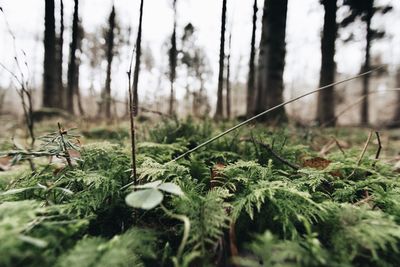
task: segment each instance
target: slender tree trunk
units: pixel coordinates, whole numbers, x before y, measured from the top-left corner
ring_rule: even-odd
[[[77,99],[77,101],[79,113],[82,116],[86,115],[85,114],[83,107],[82,102],[80,91],[79,80],[80,82],[80,71],[81,59],[82,58],[78,57],[76,59],[76,72],[75,85],[74,87],[76,91],[75,92]],[[80,52],[81,55],[82,53],[82,43],[84,36],[84,31],[83,27],[81,23],[79,23],[78,45],[77,48]]]
[[[174,91],[174,84],[176,77],[177,55],[176,33],[177,16],[176,5],[177,0],[174,0],[173,4],[174,14],[174,18],[173,33],[171,37],[171,48],[169,52],[170,75],[170,92],[169,111],[169,115],[173,116],[174,112],[174,98],[175,100]]]
[[[230,67],[231,55],[231,45],[232,33],[230,33],[229,38],[229,42],[228,40],[229,46],[229,53],[227,57],[227,68],[226,87],[226,108],[227,118],[230,119],[231,117],[231,88],[230,77],[230,73],[231,65]]]
[[[70,54],[68,68],[67,96],[66,101],[67,102],[66,109],[72,114],[74,114],[74,96],[76,81],[75,82],[77,68],[76,63],[76,53],[78,42],[78,28],[79,12],[78,14],[79,0],[74,0],[74,8],[72,28],[72,39],[70,45]]]
[[[63,62],[63,45],[64,23],[64,7],[63,0],[60,0],[60,30],[59,35],[57,41],[57,55],[56,59],[57,61],[57,87],[59,88],[58,101],[58,107],[63,108],[65,107],[65,93],[63,81],[63,70],[62,66]]]
[[[372,33],[371,24],[373,13],[373,5],[371,5],[371,6],[368,10],[366,20],[366,40],[365,57],[365,61],[364,65],[362,69],[363,72],[370,70],[370,53],[372,37]],[[364,75],[363,77],[362,88],[362,96],[366,96],[363,100],[361,104],[361,125],[365,126],[369,124],[369,99],[368,95],[369,91],[369,85],[370,75]]]
[[[257,103],[255,111],[259,113],[267,109],[277,105],[283,102],[283,91],[284,87],[283,80],[283,74],[285,63],[286,45],[285,41],[286,33],[287,0],[264,0],[264,10],[262,26],[262,32],[260,48],[259,67],[258,75],[259,77]],[[265,116],[259,119],[261,120],[279,123],[287,121],[287,117],[283,107],[271,113],[267,117]]]
[[[320,87],[333,83],[335,79],[336,65],[334,60],[335,52],[335,44],[337,36],[337,24],[336,20],[337,6],[336,0],[324,0],[322,3],[324,6],[325,13],[323,31],[321,41],[321,62],[320,79],[319,83]],[[319,124],[323,124],[330,127],[335,126],[335,115],[334,86],[319,92],[318,97],[316,118]]]
[[[255,87],[255,62],[256,48],[255,48],[257,21],[257,15],[258,9],[257,0],[254,0],[253,11],[252,27],[251,46],[250,54],[249,67],[248,79],[247,83],[246,116],[249,117],[254,113],[254,106],[255,92],[256,94]]]
[[[104,90],[102,99],[105,117],[109,119],[110,117],[111,119],[111,77],[112,63],[114,55],[114,41],[115,19],[115,8],[113,5],[109,18],[109,30],[107,36],[107,66],[106,77],[105,88]]]
[[[133,87],[133,115],[136,117],[138,113],[139,108],[138,93],[138,86],[140,69],[141,59],[141,47],[142,29],[143,9],[143,0],[141,0],[140,6],[140,10],[139,23],[138,32],[136,42],[136,54],[133,84],[132,89]]]
[[[223,118],[223,94],[224,70],[225,48],[225,39],[226,17],[226,7],[227,1],[223,0],[222,6],[221,23],[220,47],[219,58],[219,71],[218,82],[217,101],[216,112],[214,117],[217,121]]]
[[[56,63],[56,33],[55,31],[54,0],[45,0],[45,22],[44,45],[44,67],[43,90],[43,107],[58,107],[58,94],[56,80],[56,68],[55,70]]]

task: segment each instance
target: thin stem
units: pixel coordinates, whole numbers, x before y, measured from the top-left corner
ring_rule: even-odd
[[[136,159],[136,144],[135,123],[135,115],[134,102],[134,98],[131,85],[131,81],[132,67],[133,58],[134,50],[131,57],[129,69],[127,73],[128,77],[128,82],[129,104],[129,108],[130,110],[129,115],[130,119],[131,141],[131,154],[132,162],[131,179],[133,180],[132,184],[137,185],[137,180]]]
[[[58,122],[59,133],[61,138],[61,142],[62,142],[65,154],[65,158],[67,162],[69,167],[72,167],[72,164],[70,155],[68,151],[67,146],[64,139],[64,134],[66,133],[64,129],[62,128],[60,123]]]
[[[184,215],[175,214],[168,210],[163,204],[160,205],[163,211],[169,216],[175,219],[182,221],[184,225],[183,234],[182,239],[177,252],[177,257],[178,261],[180,261],[182,257],[184,250],[185,247],[189,237],[190,227],[190,221],[188,217]]]
[[[206,141],[194,148],[187,151],[176,158],[170,161],[171,162],[177,161],[205,146],[209,144],[231,132],[251,122],[264,115],[284,106],[307,96],[326,89],[331,87],[337,85],[353,80],[357,79],[364,76],[376,71],[384,67],[384,65],[371,70],[349,78],[324,86],[294,98],[275,106],[260,113],[244,121],[225,131]]]

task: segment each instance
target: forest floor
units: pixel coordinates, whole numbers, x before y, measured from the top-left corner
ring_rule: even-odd
[[[290,126],[268,127],[262,124],[247,125],[229,134],[177,161],[171,160],[232,126],[235,122],[224,122],[217,125],[210,121],[145,121],[137,123],[137,175],[139,186],[125,186],[131,182],[130,133],[127,121],[112,122],[86,121],[63,122],[61,135],[55,119],[36,124],[37,140],[34,149],[29,149],[24,128],[7,118],[2,118],[0,136],[0,213],[0,266],[146,266],[400,266],[400,130],[373,130],[366,128],[342,127],[323,129]],[[32,161],[36,171],[30,170]]]

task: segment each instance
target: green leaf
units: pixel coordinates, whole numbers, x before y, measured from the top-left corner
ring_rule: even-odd
[[[166,192],[177,195],[181,196],[184,195],[184,194],[180,187],[177,185],[173,183],[164,183],[160,185],[159,184],[158,189],[159,189]]]
[[[158,189],[152,188],[151,189],[147,189],[130,193],[125,199],[126,203],[130,206],[134,207],[135,208],[139,208],[148,210],[153,208],[160,204],[161,203],[163,199],[163,195]]]

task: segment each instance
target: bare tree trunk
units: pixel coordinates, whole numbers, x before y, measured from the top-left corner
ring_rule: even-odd
[[[216,112],[214,117],[217,121],[223,118],[223,92],[224,70],[225,48],[225,39],[226,17],[226,0],[223,0],[222,6],[221,23],[220,47],[219,58],[219,71],[218,82],[217,101]]]
[[[170,94],[169,111],[169,115],[173,116],[174,112],[174,84],[176,77],[177,55],[176,33],[177,16],[176,5],[177,0],[174,0],[173,3],[174,14],[174,18],[173,33],[171,37],[171,48],[169,52],[170,75]]]
[[[365,62],[361,72],[364,72],[369,71],[371,66],[370,65],[370,54],[372,35],[371,22],[373,14],[373,8],[372,4],[367,13],[366,22],[366,39],[365,58]],[[363,78],[362,96],[366,96],[363,100],[361,104],[361,125],[365,126],[369,124],[369,99],[368,95],[369,91],[369,85],[370,75],[364,75]]]
[[[397,101],[395,109],[395,111],[394,115],[393,120],[390,124],[389,126],[392,127],[399,127],[400,125],[400,91],[398,91],[397,94]],[[400,68],[398,68],[396,74],[396,88],[400,88]]]
[[[111,77],[112,63],[114,55],[114,41],[115,19],[115,8],[113,5],[109,18],[109,29],[106,42],[107,42],[107,66],[106,79],[104,91],[102,97],[103,106],[104,110],[103,111],[105,115],[106,118],[111,118]]]
[[[336,65],[334,60],[335,52],[335,43],[337,36],[337,26],[336,19],[337,5],[336,0],[325,0],[321,2],[323,3],[325,12],[323,32],[321,40],[321,60],[320,81],[319,83],[320,87],[333,83],[335,79]],[[318,96],[316,117],[319,124],[331,127],[335,125],[335,115],[334,86],[319,92]]]
[[[283,80],[283,74],[285,63],[286,45],[285,41],[286,33],[287,0],[265,0],[264,5],[264,10],[262,28],[262,34],[260,48],[259,69],[258,73],[259,77],[258,92],[256,109],[256,113],[259,113],[267,109],[277,105],[283,102],[283,91],[284,87]],[[283,107],[271,113],[267,116],[261,117],[260,120],[268,121],[272,121],[276,123],[281,123],[287,121],[287,116]]]
[[[58,107],[58,93],[56,85],[56,42],[55,24],[54,7],[54,0],[45,0],[45,22],[44,45],[44,67],[43,90],[43,107]]]
[[[138,85],[140,69],[141,59],[141,47],[142,29],[143,9],[143,0],[141,0],[140,9],[139,25],[136,43],[136,56],[134,73],[133,86],[132,85],[133,91],[133,115],[136,117],[138,113],[139,108],[138,93]]]
[[[80,80],[80,71],[81,59],[82,58],[78,57],[76,59],[76,72],[75,85],[74,87],[76,91],[75,92],[77,99],[77,101],[79,113],[82,116],[86,115],[85,114],[82,104],[82,100],[81,98],[79,82]],[[82,54],[82,41],[84,37],[84,31],[83,27],[81,23],[79,23],[79,28],[78,26],[79,31],[78,38],[78,44],[77,48],[81,53],[79,54]]]
[[[248,79],[247,83],[246,116],[249,117],[254,113],[254,103],[256,90],[255,89],[255,58],[256,50],[255,45],[256,37],[257,19],[257,15],[258,9],[257,0],[254,0],[253,11],[252,27],[251,46],[250,54],[249,67]]]
[[[231,117],[231,91],[230,74],[230,70],[231,66],[230,65],[231,49],[231,45],[232,33],[230,33],[229,38],[229,42],[228,40],[229,46],[229,53],[227,57],[227,68],[226,87],[226,108],[227,118],[230,119]]]
[[[70,54],[68,67],[68,71],[67,94],[67,101],[66,109],[72,114],[74,114],[74,96],[76,81],[75,82],[77,69],[76,60],[76,53],[78,42],[78,23],[79,17],[78,12],[79,2],[78,0],[74,0],[74,8],[72,28],[72,39],[70,45]]]
[[[64,23],[64,7],[63,0],[60,0],[60,30],[59,35],[57,41],[57,54],[56,58],[57,62],[57,85],[59,93],[58,96],[58,107],[63,108],[65,107],[65,93],[63,81],[63,70],[62,66],[63,62],[63,45]]]

